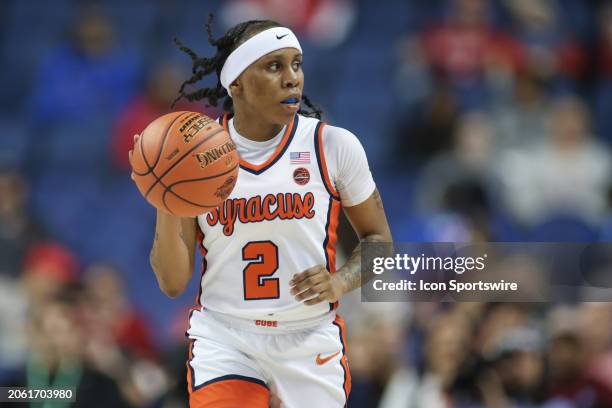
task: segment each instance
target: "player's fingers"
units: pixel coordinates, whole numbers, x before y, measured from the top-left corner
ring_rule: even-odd
[[[298,301],[301,301],[319,296],[323,291],[324,289],[322,285],[317,285],[312,287],[311,287],[302,292],[295,295],[295,299]]]
[[[133,146],[135,146],[137,141],[140,136],[139,134],[135,134],[134,136],[133,134]],[[129,150],[128,155],[129,162],[131,165],[131,161],[133,153],[133,148]]]
[[[299,273],[294,274],[294,275],[289,283],[291,284],[289,285],[294,285],[299,283],[304,280],[310,276],[315,275],[320,270],[320,266],[318,265],[313,267],[312,267],[305,270]]]
[[[301,272],[294,275],[292,279],[290,280],[289,284],[292,285],[296,285],[306,279],[319,273],[323,270],[325,270],[325,266],[321,265],[316,265]]]
[[[311,276],[309,276],[300,282],[292,286],[290,292],[294,295],[312,287],[316,285],[321,284],[325,282],[329,279],[326,272],[321,272]]]

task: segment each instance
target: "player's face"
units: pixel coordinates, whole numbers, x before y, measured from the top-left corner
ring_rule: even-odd
[[[238,79],[239,88],[237,97],[241,98],[249,109],[259,117],[273,124],[288,124],[300,107],[301,98],[304,82],[304,75],[302,69],[302,54],[294,48],[285,48],[265,55],[246,69]]]

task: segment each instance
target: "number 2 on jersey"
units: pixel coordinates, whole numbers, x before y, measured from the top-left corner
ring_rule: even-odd
[[[278,299],[280,294],[279,289],[279,278],[271,278],[278,268],[278,247],[270,241],[253,241],[246,244],[242,249],[242,255],[243,261],[250,261],[243,270],[244,300],[271,299]]]

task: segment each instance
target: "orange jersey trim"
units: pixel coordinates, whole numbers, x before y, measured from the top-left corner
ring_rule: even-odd
[[[191,362],[193,359],[193,352],[194,340],[190,339],[188,349],[188,359],[186,363],[187,371],[187,379],[188,391],[191,393],[193,385],[194,374],[191,366]],[[191,328],[191,319],[194,311],[200,311],[201,307],[198,306],[189,308],[188,319],[188,327],[187,331],[184,335],[188,336],[188,333]]]
[[[337,314],[333,324],[339,328],[340,334],[340,339],[343,347],[342,352],[342,357],[340,361],[344,372],[344,382],[343,386],[345,393],[347,402],[350,394],[351,389],[352,385],[351,376],[346,355],[348,351],[346,336],[346,331],[343,319]]]
[[[240,158],[240,167],[246,170],[258,174],[262,172],[277,161],[279,157],[283,154],[287,147],[295,132],[295,128],[297,127],[298,118],[296,114],[287,127],[281,141],[274,152],[265,162],[258,165],[252,164]],[[229,128],[228,124],[229,116],[227,113],[222,116],[222,125],[229,134]]]
[[[196,305],[201,306],[202,285],[202,281],[207,267],[207,259],[206,261],[207,250],[204,246],[203,242],[204,238],[204,234],[201,229],[196,218],[196,237],[202,260],[201,274],[200,278],[198,291],[196,296],[195,303]]]
[[[193,358],[193,349],[194,341],[196,340],[191,340],[189,341],[188,352],[188,360],[186,364],[187,368],[187,372],[186,375],[187,379],[188,391],[191,394],[193,387],[192,378],[193,380],[194,376],[193,370],[191,366],[191,362]]]
[[[341,206],[340,202],[336,200],[332,200],[331,202],[329,218],[326,234],[326,245],[325,249],[328,260],[328,264],[329,270],[332,273],[336,272],[336,251],[337,233],[337,229],[339,222],[339,215]]]
[[[330,197],[330,204],[327,224],[326,229],[326,237],[324,241],[324,246],[326,261],[326,267],[330,273],[336,273],[336,253],[337,231],[339,223],[339,215],[341,207],[341,202]],[[330,310],[334,310],[338,308],[339,302],[330,303]]]
[[[320,170],[326,187],[330,195],[336,200],[340,200],[339,194],[335,189],[333,184],[330,179],[325,157],[323,145],[323,130],[325,126],[325,122],[320,122],[317,126],[316,135],[315,145],[318,150],[318,155]]]

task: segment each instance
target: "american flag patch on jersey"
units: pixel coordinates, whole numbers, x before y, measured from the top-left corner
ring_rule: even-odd
[[[290,164],[309,164],[310,162],[310,152],[290,152]]]

